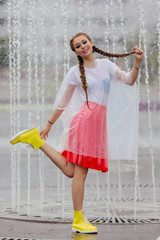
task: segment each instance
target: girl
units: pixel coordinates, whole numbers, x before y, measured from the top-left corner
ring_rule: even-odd
[[[132,88],[137,78],[139,71],[143,55],[143,51],[136,46],[133,48],[133,52],[125,54],[113,54],[107,53],[95,47],[90,37],[85,33],[77,33],[70,41],[71,48],[78,57],[79,64],[71,68],[67,74],[57,96],[53,113],[43,129],[39,134],[37,128],[22,131],[12,138],[10,142],[13,144],[20,142],[24,142],[30,144],[36,149],[42,150],[65,175],[73,179],[72,184],[72,196],[74,212],[74,220],[72,226],[72,231],[82,233],[97,233],[97,228],[89,223],[83,211],[83,201],[85,181],[89,168],[99,170],[103,172],[108,172],[108,158],[123,159],[132,159],[136,157],[137,130],[136,119],[136,95]],[[64,130],[60,137],[60,145],[59,152],[43,141],[47,139],[52,126],[59,117],[64,121]],[[125,57],[133,53],[135,60],[132,70],[128,73],[120,70],[117,65],[107,59],[96,59],[94,55],[94,51],[104,56],[113,57]]]

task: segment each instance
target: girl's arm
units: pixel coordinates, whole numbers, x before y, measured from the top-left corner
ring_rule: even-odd
[[[75,89],[75,86],[73,85],[68,85],[63,95],[58,103],[57,105],[56,103],[56,108],[53,112],[51,116],[45,126],[40,133],[40,137],[46,140],[47,137],[48,139],[48,134],[51,129],[52,126],[60,116],[64,110],[65,108],[68,104],[72,96]]]
[[[138,76],[141,63],[143,56],[143,51],[136,46],[133,49],[133,51],[137,51],[142,54],[139,54],[135,53],[134,56],[135,58],[134,65],[130,72],[126,73],[125,71],[119,70],[121,69],[116,70],[116,78],[121,81],[125,83],[126,84],[133,86]]]
[[[133,86],[138,76],[140,67],[141,66],[141,62],[143,57],[143,51],[136,46],[133,48],[133,51],[138,51],[138,52],[142,54],[140,55],[141,54],[136,54],[135,52],[134,56],[135,58],[134,65],[131,71],[132,80],[132,84]]]
[[[40,133],[40,137],[46,140],[48,138],[48,134],[51,129],[52,126],[55,122],[60,116],[62,114],[63,110],[61,110],[55,109],[50,118],[46,124],[45,126]]]

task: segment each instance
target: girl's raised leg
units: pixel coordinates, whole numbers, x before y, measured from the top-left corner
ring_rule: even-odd
[[[74,169],[75,167],[73,163],[71,163],[67,162],[65,157],[60,153],[56,151],[56,150],[46,143],[45,144],[40,147],[40,148],[51,160],[66,176],[72,178],[74,174]]]

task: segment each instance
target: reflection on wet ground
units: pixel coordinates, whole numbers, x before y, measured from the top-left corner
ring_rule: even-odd
[[[76,233],[72,233],[72,236],[74,240],[97,240],[98,238],[97,234],[84,234]]]

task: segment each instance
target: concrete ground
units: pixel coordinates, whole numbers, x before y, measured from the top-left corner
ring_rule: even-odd
[[[4,238],[4,237],[8,238],[29,239],[48,239],[61,240],[59,239],[68,240],[72,239],[77,240],[160,240],[160,224],[144,224],[126,225],[100,224],[96,225],[98,229],[98,234],[73,234],[71,231],[71,224],[65,224],[56,223],[58,224],[49,223],[31,222],[0,219],[0,239]]]

